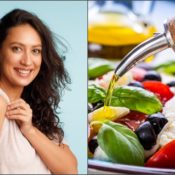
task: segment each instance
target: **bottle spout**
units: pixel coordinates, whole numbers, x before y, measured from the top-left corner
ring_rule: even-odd
[[[175,37],[175,19],[173,19],[168,22],[164,24],[165,32],[160,34],[157,34],[156,32],[155,36],[143,42],[137,46],[126,55],[116,68],[115,70],[115,74],[116,74],[120,77],[122,76],[134,66],[138,63],[142,61],[146,58],[161,51],[171,47],[175,50],[175,43],[174,45]]]

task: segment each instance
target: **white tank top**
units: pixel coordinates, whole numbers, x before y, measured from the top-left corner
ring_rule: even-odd
[[[0,174],[51,174],[51,173],[42,161],[39,156],[36,152],[35,150],[29,142],[23,135],[18,127],[18,126],[14,120],[9,120],[5,117],[2,128],[1,127],[0,138]],[[0,96],[3,96],[9,103],[9,99],[8,97],[2,89],[0,89]]]

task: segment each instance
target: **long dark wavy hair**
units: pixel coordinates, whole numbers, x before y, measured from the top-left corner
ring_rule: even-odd
[[[37,76],[28,86],[24,87],[24,90],[22,94],[22,98],[29,104],[33,111],[33,116],[32,121],[33,125],[46,135],[50,139],[57,139],[60,144],[64,136],[64,133],[58,115],[57,109],[59,104],[63,89],[66,88],[67,83],[70,83],[70,78],[67,72],[64,67],[63,60],[58,52],[54,38],[56,38],[47,26],[34,14],[24,10],[20,9],[14,9],[1,18],[0,23],[0,47],[1,47],[8,34],[9,29],[16,26],[24,24],[28,24],[32,26],[36,30],[40,37],[42,42],[42,61],[40,70]],[[62,44],[62,42],[59,43]]]

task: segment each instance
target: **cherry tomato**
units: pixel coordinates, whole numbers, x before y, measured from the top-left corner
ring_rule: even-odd
[[[160,100],[163,104],[174,96],[174,95],[170,90],[170,88],[166,85],[160,82],[156,81],[144,81],[143,84],[144,88],[156,94]]]
[[[149,167],[166,168],[175,168],[175,140],[173,140],[158,150],[153,156],[149,158],[147,162],[146,161],[145,166]]]

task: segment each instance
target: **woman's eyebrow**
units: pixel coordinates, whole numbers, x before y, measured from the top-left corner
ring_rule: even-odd
[[[36,44],[38,45],[34,45],[31,47],[42,47],[42,45],[40,44]]]
[[[19,42],[11,42],[10,45],[18,44],[19,45],[24,46],[24,44]]]
[[[11,42],[10,45],[17,44],[23,46],[24,46],[26,45],[20,42]],[[42,47],[42,45],[40,44],[35,44],[37,45],[32,45],[32,47]]]

